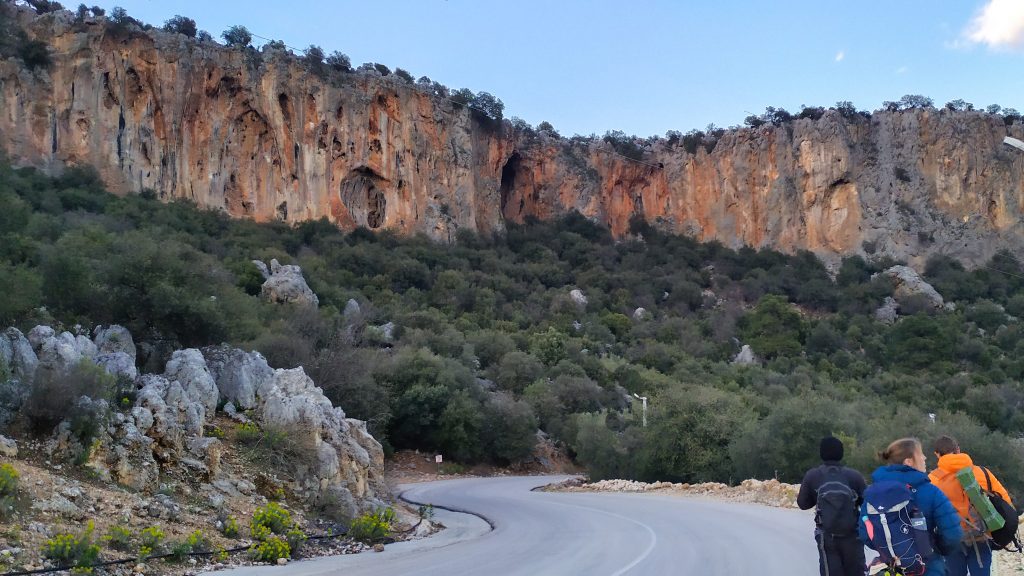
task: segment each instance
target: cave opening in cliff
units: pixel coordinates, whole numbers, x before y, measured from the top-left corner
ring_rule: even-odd
[[[386,200],[382,192],[374,186],[370,185],[367,189],[367,225],[372,229],[376,229],[382,226],[385,220]]]
[[[501,172],[500,189],[500,209],[502,214],[506,215],[506,207],[509,195],[514,191],[515,183],[515,175],[519,168],[521,157],[518,152],[513,152],[503,167]]]

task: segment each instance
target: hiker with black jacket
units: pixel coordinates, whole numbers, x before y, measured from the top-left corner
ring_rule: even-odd
[[[815,539],[818,546],[820,575],[825,576],[863,576],[865,568],[865,552],[857,532],[860,506],[866,486],[863,476],[857,471],[842,465],[844,446],[840,440],[830,436],[822,439],[820,443],[820,456],[823,463],[807,472],[801,484],[797,500],[799,508],[806,510],[816,506],[815,523]]]

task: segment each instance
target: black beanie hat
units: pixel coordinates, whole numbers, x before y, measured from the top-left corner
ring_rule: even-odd
[[[844,447],[841,441],[834,437],[830,436],[822,439],[820,443],[820,456],[823,461],[842,461],[844,454]]]

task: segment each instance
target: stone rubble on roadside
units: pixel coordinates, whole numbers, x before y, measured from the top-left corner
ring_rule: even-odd
[[[683,496],[706,497],[739,502],[754,503],[783,508],[795,508],[799,485],[783,483],[776,480],[745,480],[737,486],[730,486],[720,483],[700,483],[696,484],[663,482],[650,483],[618,479],[604,480],[593,483],[586,483],[579,477],[550,485],[545,490],[576,492],[621,492],[648,493],[652,492]]]

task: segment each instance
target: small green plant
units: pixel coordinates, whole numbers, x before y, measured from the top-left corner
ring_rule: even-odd
[[[89,521],[84,532],[78,536],[66,533],[57,535],[47,540],[44,544],[42,552],[44,557],[52,561],[60,567],[71,567],[75,573],[92,573],[92,567],[99,559],[100,547],[92,542],[92,538],[95,527],[93,522]]]
[[[254,560],[264,562],[274,563],[281,558],[290,558],[291,550],[288,542],[276,535],[272,535],[261,541],[254,543],[250,550]]]
[[[193,551],[186,541],[180,541],[171,546],[168,560],[172,562],[179,563],[184,562],[188,555]]]
[[[295,525],[290,513],[275,502],[270,502],[266,506],[257,509],[254,513],[252,521],[252,530],[255,536],[257,527],[264,527],[274,534],[283,535],[295,526]]]
[[[218,546],[214,553],[213,552],[212,558],[215,562],[222,563],[227,561],[229,557],[229,554],[225,548]]]
[[[307,539],[306,533],[296,527],[292,527],[285,535],[291,554],[298,554],[305,543]]]
[[[159,552],[162,546],[165,536],[164,532],[158,526],[146,527],[141,533],[139,553],[140,558],[145,558]]]
[[[237,432],[236,437],[239,442],[245,444],[251,444],[257,442],[261,436],[260,428],[254,422],[244,422],[237,427]]]
[[[239,527],[236,518],[233,516],[229,515],[221,521],[221,532],[225,537],[232,538],[237,538],[239,534]]]
[[[196,530],[189,535],[185,541],[193,552],[208,552],[211,548],[210,543],[206,536],[202,532],[201,530]]]
[[[6,520],[14,513],[18,488],[19,472],[10,464],[4,464],[0,466],[0,520]]]
[[[110,528],[104,538],[108,547],[115,550],[127,552],[133,549],[132,544],[132,533],[127,527],[116,525]]]
[[[283,487],[279,487],[274,490],[272,495],[274,500],[279,501],[283,501],[285,498],[285,492]]]
[[[20,474],[10,463],[6,463],[0,466],[0,496],[14,496],[17,491]]]
[[[457,475],[465,473],[465,466],[457,463],[443,463],[439,468],[440,474],[445,475]]]
[[[250,531],[250,535],[253,540],[260,541],[264,540],[272,535],[271,530],[267,527],[263,525],[252,525]]]
[[[219,426],[211,425],[213,426],[207,426],[204,432],[205,436],[213,438],[222,439],[226,436],[224,432]]]
[[[392,531],[392,527],[395,517],[395,513],[393,509],[389,507],[379,509],[372,513],[365,513],[352,522],[348,531],[348,536],[356,540],[363,542],[370,542],[382,539],[391,535]]]
[[[434,508],[432,504],[425,504],[419,506],[418,511],[419,517],[424,520],[429,520],[433,518],[434,514]]]

